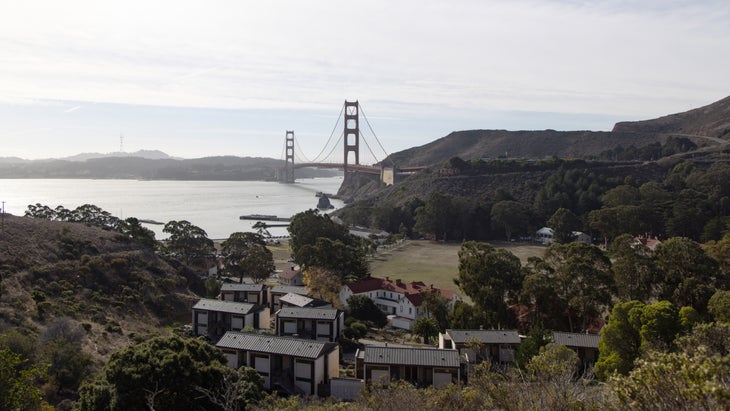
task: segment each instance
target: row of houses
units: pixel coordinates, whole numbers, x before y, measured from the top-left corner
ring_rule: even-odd
[[[386,385],[395,380],[407,381],[421,387],[428,386],[440,387],[464,382],[475,365],[483,361],[489,361],[494,365],[506,365],[514,360],[514,353],[522,338],[513,330],[447,330],[439,335],[439,348],[431,348],[380,346],[366,346],[356,352],[356,363],[355,378],[342,378],[339,374],[339,345],[333,342],[229,331],[215,344],[225,353],[229,366],[236,368],[244,365],[256,369],[264,378],[264,388],[271,390],[283,390],[288,393],[307,395],[333,396],[342,399],[354,399],[365,384],[377,384]],[[589,369],[598,357],[598,335],[555,332],[552,337],[554,343],[566,346],[576,351],[585,369]]]
[[[459,295],[449,290],[439,289],[421,282],[404,282],[399,279],[369,277],[342,287],[339,295],[339,299],[342,306],[346,307],[348,298],[354,295],[363,295],[368,297],[388,316],[393,327],[410,330],[414,322],[429,315],[423,304],[425,294],[434,294],[445,297],[451,310],[456,302],[463,300]],[[224,301],[246,303],[261,307],[268,307],[271,315],[285,307],[314,308],[332,308],[332,303],[309,296],[307,288],[303,286],[287,285],[278,285],[271,287],[264,284],[248,283],[222,283],[219,299]],[[302,273],[300,271],[292,269],[292,273]]]
[[[355,378],[340,378],[339,373],[340,350],[337,341],[344,332],[344,313],[327,302],[307,296],[307,289],[302,286],[224,283],[218,299],[201,299],[192,309],[193,335],[206,337],[224,351],[230,367],[248,366],[258,371],[264,378],[266,389],[306,395],[330,395],[351,400],[367,382],[386,384],[392,380],[405,380],[421,386],[440,386],[464,381],[473,366],[483,361],[503,365],[511,363],[522,338],[515,330],[447,330],[439,335],[439,348],[425,348],[382,346],[366,346],[356,352]],[[407,283],[386,279],[370,278],[343,287],[339,297],[344,304],[351,295],[367,295],[388,315],[393,326],[409,329],[414,321],[429,314],[422,306],[424,293],[434,293],[448,299],[450,307],[461,298],[456,294],[417,282]],[[589,368],[597,358],[598,336],[589,334],[553,333],[553,341],[577,350],[585,369]],[[245,330],[266,330],[266,334],[242,332]]]

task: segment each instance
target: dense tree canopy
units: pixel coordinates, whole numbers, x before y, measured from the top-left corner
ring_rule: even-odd
[[[575,237],[574,232],[579,230],[581,227],[581,223],[578,217],[571,211],[565,208],[559,208],[550,218],[546,224],[553,230],[555,241],[559,243],[568,243],[573,241]]]
[[[312,209],[295,214],[291,219],[288,229],[291,236],[289,244],[296,261],[299,262],[299,254],[301,249],[307,245],[315,245],[317,238],[325,238],[335,241],[339,241],[347,245],[355,246],[355,240],[349,232],[347,227],[337,223],[331,219],[329,215],[320,213],[318,209]]]
[[[357,246],[347,244],[339,240],[333,240],[324,237],[320,237],[315,240],[314,244],[307,244],[302,246],[297,253],[295,258],[298,263],[307,269],[315,267],[333,272],[337,274],[341,283],[343,283],[348,280],[356,280],[367,276],[369,272],[365,254],[362,248]]]
[[[229,238],[221,243],[221,251],[227,271],[234,275],[238,276],[242,283],[244,276],[248,276],[256,282],[261,282],[268,278],[275,269],[272,251],[267,248],[264,238],[259,233],[245,232],[235,232],[230,235]]]
[[[656,292],[654,285],[656,280],[657,271],[649,249],[642,243],[635,240],[630,234],[624,234],[614,239],[609,248],[612,259],[611,269],[616,286],[619,299],[623,301],[638,300],[644,302],[655,296]]]
[[[704,315],[707,311],[707,302],[717,289],[726,283],[725,275],[719,271],[717,262],[706,254],[699,244],[687,238],[675,237],[667,240],[659,245],[655,253],[655,259],[658,269],[657,285],[659,289],[659,297],[673,302],[679,306],[691,306]]]
[[[495,203],[491,210],[491,220],[494,227],[503,230],[507,241],[511,240],[514,233],[523,232],[526,230],[529,224],[529,218],[528,209],[520,202],[509,200],[506,200]]]
[[[522,291],[523,300],[540,311],[540,323],[546,324],[556,319],[566,317],[569,331],[584,331],[609,306],[614,289],[614,285],[610,270],[610,262],[600,249],[594,246],[578,242],[568,244],[553,244],[546,251],[543,259],[532,259],[527,268],[527,273]]]
[[[659,350],[666,350],[672,346],[674,340],[681,329],[681,324],[677,308],[668,301],[661,301],[646,305],[639,301],[631,301],[615,305],[608,323],[602,330],[599,346],[600,356],[596,364],[595,372],[599,378],[606,379],[614,372],[626,375],[633,367],[634,360],[643,353]]]
[[[214,245],[213,241],[209,239],[206,232],[201,228],[192,224],[185,220],[177,221],[173,220],[164,225],[163,232],[170,235],[166,242],[165,249],[170,253],[181,256],[184,262],[188,265],[195,259],[207,257],[211,255],[214,251]]]
[[[347,305],[346,316],[365,322],[369,322],[374,324],[379,327],[381,327],[387,324],[387,317],[375,304],[373,300],[364,295],[352,295],[347,300]]]
[[[78,410],[125,410],[136,409],[177,410],[181,409],[194,410],[204,410],[213,409],[218,402],[230,394],[227,390],[232,388],[226,381],[252,380],[254,385],[251,396],[260,395],[262,382],[256,372],[233,376],[237,371],[227,367],[223,352],[202,340],[173,337],[156,337],[114,352],[96,380],[83,386],[77,406]],[[249,396],[239,401],[252,400]]]
[[[497,249],[486,243],[470,242],[464,242],[459,252],[459,270],[454,282],[488,316],[489,324],[482,325],[495,327],[499,325],[506,326],[515,324],[515,320],[508,308],[509,304],[515,302],[521,287],[523,278],[520,260],[507,250]]]

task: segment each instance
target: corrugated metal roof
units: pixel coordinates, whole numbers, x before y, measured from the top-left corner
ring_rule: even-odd
[[[280,293],[285,294],[292,293],[302,295],[307,295],[308,293],[306,287],[300,286],[295,286],[277,285],[270,289],[271,293]]]
[[[339,311],[340,310],[327,308],[305,308],[284,307],[276,314],[280,318],[287,318],[310,319],[333,320],[337,318]]]
[[[247,314],[253,311],[256,306],[252,304],[237,302],[226,301],[211,299],[200,299],[193,307],[194,310],[201,310],[222,312],[236,314]]]
[[[598,334],[577,333],[559,332],[553,332],[553,341],[557,344],[572,347],[594,348],[598,350],[598,346],[600,339],[600,335]]]
[[[223,283],[221,286],[221,291],[248,291],[259,292],[263,290],[265,286],[264,284],[230,283]]]
[[[285,355],[303,358],[315,359],[328,352],[335,347],[337,347],[337,343],[321,342],[311,340],[255,334],[227,331],[216,345],[217,347],[264,353]]]
[[[485,344],[519,344],[521,340],[517,331],[515,330],[480,330],[458,329],[447,329],[446,332],[456,344],[463,344],[474,339],[478,340]]]
[[[384,347],[366,346],[364,349],[364,364],[412,365],[455,368],[460,367],[458,351],[454,350],[419,348]]]
[[[285,303],[294,305],[298,307],[304,307],[314,301],[314,299],[306,296],[301,295],[294,293],[288,293],[280,298],[279,301]]]

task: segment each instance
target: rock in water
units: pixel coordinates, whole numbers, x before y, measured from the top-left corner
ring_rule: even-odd
[[[330,202],[329,198],[326,194],[322,194],[319,198],[317,206],[318,209],[333,209],[334,207]]]

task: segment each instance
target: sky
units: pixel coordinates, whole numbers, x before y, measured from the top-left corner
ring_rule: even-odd
[[[237,1],[108,1],[0,1],[0,157],[35,159],[68,156],[84,152],[156,150],[181,158],[227,155],[283,158],[286,130],[294,130],[297,150],[311,160],[337,141],[343,124],[337,120],[345,100],[360,101],[363,135],[374,154],[362,154],[361,162],[429,142],[461,129],[610,130],[617,121],[647,119],[700,107],[730,95],[730,3],[726,0],[600,0],[494,0]]]

